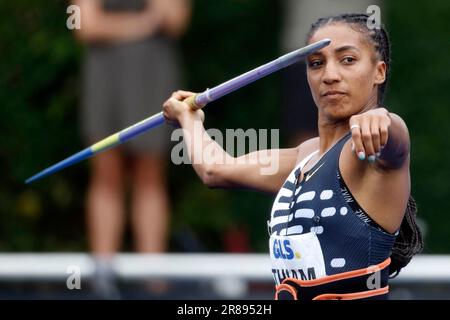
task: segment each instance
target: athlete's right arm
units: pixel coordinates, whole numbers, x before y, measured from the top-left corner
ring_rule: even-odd
[[[163,105],[163,113],[167,121],[177,123],[181,126],[189,157],[194,169],[205,185],[212,188],[236,188],[249,189],[269,193],[276,193],[281,187],[285,180],[296,164],[299,148],[262,150],[256,151],[236,158],[230,155],[215,141],[208,135],[203,126],[204,114],[201,110],[193,111],[187,104],[182,101],[194,93],[183,91],[177,91]]]

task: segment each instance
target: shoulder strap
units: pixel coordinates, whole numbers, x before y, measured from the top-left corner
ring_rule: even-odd
[[[308,163],[315,154],[319,152],[319,150],[317,150],[313,152],[306,157],[300,162],[299,167],[300,171],[303,170],[304,166]]]

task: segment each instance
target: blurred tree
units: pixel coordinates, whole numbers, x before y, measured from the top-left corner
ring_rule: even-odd
[[[0,126],[4,136],[0,145],[0,162],[3,172],[0,178],[1,197],[0,202],[0,250],[16,250],[20,251],[41,250],[78,250],[83,248],[83,232],[79,231],[83,223],[83,215],[81,209],[82,198],[76,198],[84,184],[83,175],[79,176],[80,168],[76,171],[68,171],[28,187],[23,184],[24,178],[81,147],[78,137],[76,101],[78,94],[77,74],[80,51],[66,27],[66,5],[64,1],[1,1],[0,40],[2,58],[0,62],[0,97],[2,104],[0,111]]]
[[[450,252],[450,244],[448,232],[450,225],[450,202],[448,198],[450,194],[450,168],[446,165],[450,158],[450,151],[448,139],[450,135],[450,127],[447,122],[450,117],[450,106],[446,88],[450,81],[450,23],[448,18],[450,14],[450,1],[414,1],[401,0],[388,2],[387,18],[392,44],[392,80],[389,86],[387,104],[391,110],[400,114],[408,124],[412,143],[411,158],[412,191],[418,203],[418,216],[426,222],[427,228],[425,253]]]

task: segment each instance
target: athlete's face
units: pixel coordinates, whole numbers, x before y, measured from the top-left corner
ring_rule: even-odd
[[[318,108],[319,114],[331,120],[345,119],[374,107],[377,100],[377,86],[385,81],[386,67],[385,61],[380,61],[374,48],[365,35],[353,29],[344,22],[324,26],[317,30],[310,39],[310,44],[325,38],[331,38],[331,44],[307,58],[307,76],[313,98]]]

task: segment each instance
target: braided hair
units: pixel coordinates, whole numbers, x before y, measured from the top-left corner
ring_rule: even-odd
[[[369,29],[367,23],[369,16],[365,14],[342,14],[340,15],[327,17],[318,19],[315,23],[313,23],[307,36],[307,41],[311,38],[317,30],[324,26],[337,23],[341,23],[348,24],[350,27],[366,36],[366,39],[372,44],[377,55],[377,59],[385,62],[386,66],[386,79],[384,83],[378,86],[377,103],[380,107],[383,103],[387,88],[387,82],[389,75],[391,61],[390,56],[390,44],[388,34],[382,24],[379,28]],[[408,201],[406,210],[397,236],[391,252],[391,263],[389,267],[389,271],[391,278],[397,276],[401,269],[407,265],[415,254],[419,253],[423,250],[424,244],[421,232],[416,222],[417,206],[414,198],[410,195]]]

